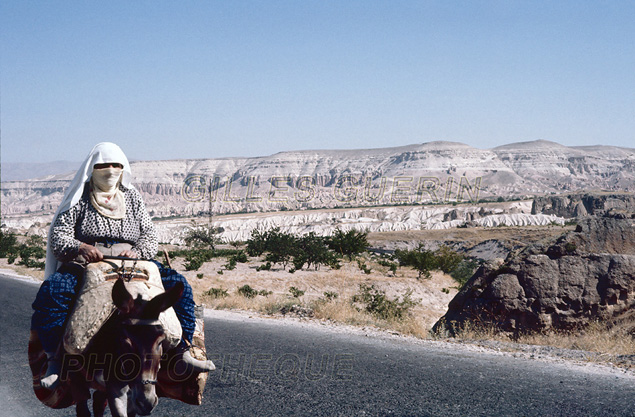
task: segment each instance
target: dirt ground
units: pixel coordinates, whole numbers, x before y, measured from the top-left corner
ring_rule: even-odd
[[[277,314],[276,310],[285,304],[294,303],[307,307],[324,298],[326,292],[337,294],[340,310],[350,307],[350,299],[360,292],[360,284],[371,285],[384,292],[391,299],[401,300],[408,291],[417,303],[412,309],[413,320],[418,323],[420,329],[413,333],[422,333],[429,329],[446,311],[448,303],[458,291],[457,284],[450,276],[439,271],[433,271],[431,279],[419,279],[417,272],[410,268],[400,267],[394,275],[387,267],[380,265],[367,253],[359,259],[371,269],[370,275],[361,270],[356,261],[342,261],[342,269],[323,267],[319,270],[302,270],[292,273],[277,266],[271,270],[256,271],[256,267],[264,263],[259,258],[250,258],[248,263],[238,263],[235,269],[229,271],[225,266],[227,258],[215,258],[196,271],[185,271],[183,258],[171,259],[172,267],[184,274],[193,289],[196,302],[215,309],[267,312]],[[373,233],[368,236],[370,246],[381,246],[388,242],[438,241],[450,243],[459,243],[468,248],[488,240],[506,241],[506,246],[521,246],[557,236],[564,232],[565,228],[559,226],[530,227],[467,228],[463,229],[407,231],[397,232]],[[9,265],[6,259],[0,259],[0,268],[11,269],[22,275],[43,279],[43,271],[16,265]],[[247,284],[258,291],[272,292],[267,296],[259,296],[251,301],[237,294],[237,289]],[[359,322],[359,317],[353,317],[351,311],[328,314],[349,323]],[[227,291],[228,297],[216,298],[204,294],[213,287]],[[305,292],[297,299],[291,296],[291,286]],[[164,261],[160,253],[156,259]],[[159,249],[171,249],[166,246]]]

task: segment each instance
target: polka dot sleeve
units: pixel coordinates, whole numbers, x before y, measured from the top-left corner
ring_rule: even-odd
[[[131,209],[135,210],[135,216],[138,224],[139,232],[139,238],[133,246],[133,250],[137,253],[140,258],[149,259],[153,258],[156,254],[158,249],[158,241],[156,229],[147,211],[141,195],[135,190],[130,190],[131,200]]]
[[[52,233],[50,240],[50,245],[56,258],[63,262],[72,260],[78,255],[78,251],[81,243],[75,236],[75,225],[81,209],[79,203],[64,212],[59,214],[53,226]]]

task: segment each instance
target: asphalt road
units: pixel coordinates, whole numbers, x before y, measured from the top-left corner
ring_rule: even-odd
[[[614,372],[600,372],[593,368],[523,359],[450,347],[446,344],[419,344],[406,341],[346,334],[303,326],[285,326],[261,320],[243,321],[208,318],[206,322],[207,352],[219,368],[209,377],[202,406],[189,406],[173,400],[161,399],[152,416],[257,416],[261,415],[372,416],[635,416],[635,378]],[[0,416],[75,416],[74,408],[51,410],[39,403],[32,391],[26,351],[31,311],[30,305],[37,290],[36,284],[0,277]]]

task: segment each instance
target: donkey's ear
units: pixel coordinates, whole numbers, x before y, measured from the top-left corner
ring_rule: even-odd
[[[125,314],[130,313],[134,306],[134,300],[132,296],[128,291],[125,286],[123,281],[120,277],[115,283],[112,290],[112,296],[113,302],[117,308]]]
[[[158,295],[148,302],[144,310],[144,315],[151,316],[157,316],[163,311],[173,306],[180,298],[184,290],[184,284],[181,282],[176,282],[176,284],[170,289],[163,293]]]

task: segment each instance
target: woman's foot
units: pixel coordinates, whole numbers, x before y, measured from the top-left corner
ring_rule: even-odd
[[[215,370],[215,366],[211,360],[199,360],[193,357],[192,356],[189,349],[183,353],[181,358],[184,364],[192,368],[189,368],[197,372],[207,372]]]
[[[59,376],[61,369],[61,364],[59,360],[53,355],[49,356],[47,353],[48,358],[46,374],[40,379],[40,385],[45,388],[52,390],[56,388],[59,382]]]

